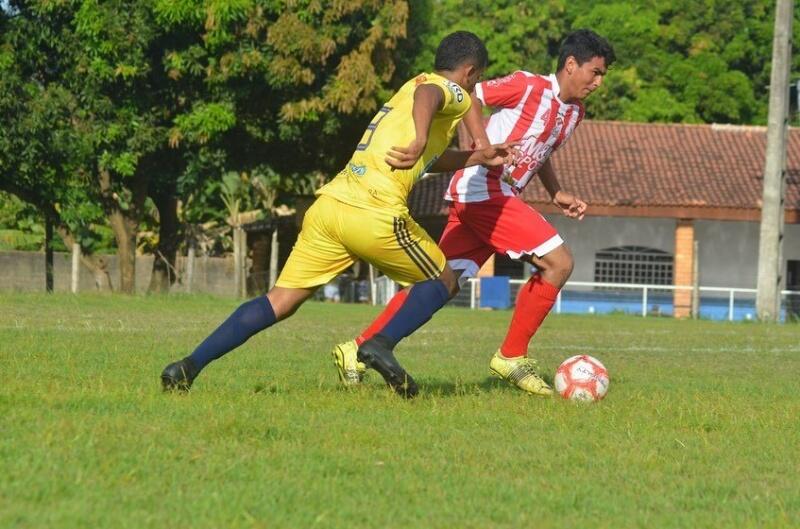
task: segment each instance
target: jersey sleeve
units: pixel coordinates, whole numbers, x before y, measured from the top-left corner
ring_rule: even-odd
[[[446,116],[459,116],[464,114],[469,108],[471,101],[464,89],[460,87],[457,83],[444,79],[439,81],[433,81],[429,84],[434,84],[440,88],[443,92],[444,98],[441,109],[439,113]]]
[[[484,105],[495,107],[513,108],[517,105],[524,95],[528,87],[528,76],[521,70],[507,76],[479,83],[476,86],[475,92],[477,96]]]

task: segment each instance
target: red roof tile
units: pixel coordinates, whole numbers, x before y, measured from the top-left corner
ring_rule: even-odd
[[[605,206],[605,211],[657,208],[690,209],[696,212],[705,208],[717,210],[749,210],[756,215],[761,203],[766,137],[766,128],[717,125],[651,124],[615,122],[585,121],[576,131],[568,143],[554,155],[553,162],[563,188],[572,191],[589,203],[590,207]],[[412,213],[423,215],[441,214],[446,208],[442,196],[449,177],[442,175],[435,175],[420,182],[410,198]],[[791,129],[788,156],[786,206],[788,210],[800,210],[800,130]],[[538,180],[534,180],[523,193],[524,200],[536,204],[549,203],[549,197]]]

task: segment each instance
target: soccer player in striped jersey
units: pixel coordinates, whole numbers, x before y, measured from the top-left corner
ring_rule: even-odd
[[[519,71],[502,78],[479,83],[475,87],[472,107],[464,122],[473,136],[476,148],[499,142],[520,141],[520,154],[514,162],[501,167],[474,166],[455,172],[444,197],[451,202],[448,222],[439,243],[451,267],[462,280],[474,276],[482,264],[495,252],[533,264],[538,270],[520,290],[511,323],[504,341],[490,361],[490,372],[529,393],[543,395],[552,394],[552,388],[537,374],[535,361],[526,355],[530,341],[556,300],[559,291],[574,269],[572,255],[557,232],[545,219],[518,196],[534,175],[538,175],[553,202],[568,217],[582,219],[588,206],[574,195],[562,190],[549,156],[567,141],[584,116],[583,100],[599,87],[608,68],[615,59],[614,51],[606,40],[590,30],[578,30],[568,36],[561,45],[556,74],[540,75]],[[382,314],[352,343],[356,345],[380,335],[407,293],[401,290],[390,302]],[[492,107],[493,112],[484,130],[481,109],[483,105]]]
[[[393,354],[394,345],[428,320],[458,290],[457,279],[436,243],[410,216],[405,202],[412,187],[424,172],[453,170],[477,164],[500,165],[514,156],[508,145],[493,146],[474,151],[446,150],[457,125],[470,108],[470,94],[488,62],[488,54],[482,41],[472,33],[462,31],[447,35],[440,44],[435,55],[435,73],[422,74],[408,81],[378,112],[366,130],[348,164],[333,180],[316,192],[318,198],[305,215],[301,232],[274,288],[267,293],[242,305],[187,357],[167,366],[161,374],[163,389],[187,390],[203,368],[243,343],[254,334],[292,315],[318,288],[337,276],[359,259],[369,262],[399,283],[414,287],[380,334],[341,358],[343,378],[354,372],[359,362],[380,372],[389,386],[402,396],[413,397],[417,392],[416,384],[400,365]]]

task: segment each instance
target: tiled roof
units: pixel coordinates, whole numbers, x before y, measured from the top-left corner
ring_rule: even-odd
[[[750,218],[757,218],[761,202],[766,139],[766,128],[717,125],[648,124],[615,122],[585,121],[576,131],[567,144],[554,155],[553,162],[563,188],[572,191],[589,203],[590,209],[599,207],[608,214],[636,214],[635,210],[690,211],[702,219],[704,210],[715,211],[716,218],[726,218],[726,210],[749,210]],[[446,208],[441,196],[449,178],[443,175],[435,175],[420,182],[411,197],[412,212],[423,215],[434,215]],[[786,209],[800,211],[800,130],[791,128],[788,153]],[[537,179],[524,190],[523,199],[534,204],[549,203],[549,197]]]

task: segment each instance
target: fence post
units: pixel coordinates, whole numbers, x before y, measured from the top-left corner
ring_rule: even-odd
[[[372,264],[370,262],[369,267],[369,273],[370,295],[370,304],[374,306],[377,305],[377,292],[376,277],[375,270]]]
[[[195,264],[195,243],[193,238],[190,242],[187,254],[186,273],[186,287],[187,293],[191,293],[194,276]]]
[[[561,313],[561,304],[562,292],[563,291],[559,290],[556,301],[556,313],[559,314]]]
[[[469,281],[470,287],[470,307],[471,309],[475,309],[476,305],[476,288],[475,286],[476,282],[471,280]]]
[[[79,276],[80,268],[79,270],[80,260],[80,246],[76,241],[72,245],[71,275],[71,291],[74,295],[78,293],[79,285]]]
[[[277,280],[278,270],[278,263],[279,251],[278,234],[277,221],[274,221],[276,225],[271,236],[269,275],[268,290],[271,290],[274,286]]]
[[[728,318],[729,322],[734,320],[734,302],[735,292],[732,288],[730,291],[729,298],[729,313]]]
[[[648,293],[648,289],[645,285],[645,287],[643,287],[642,306],[642,317],[646,317],[647,315],[647,307]]]

